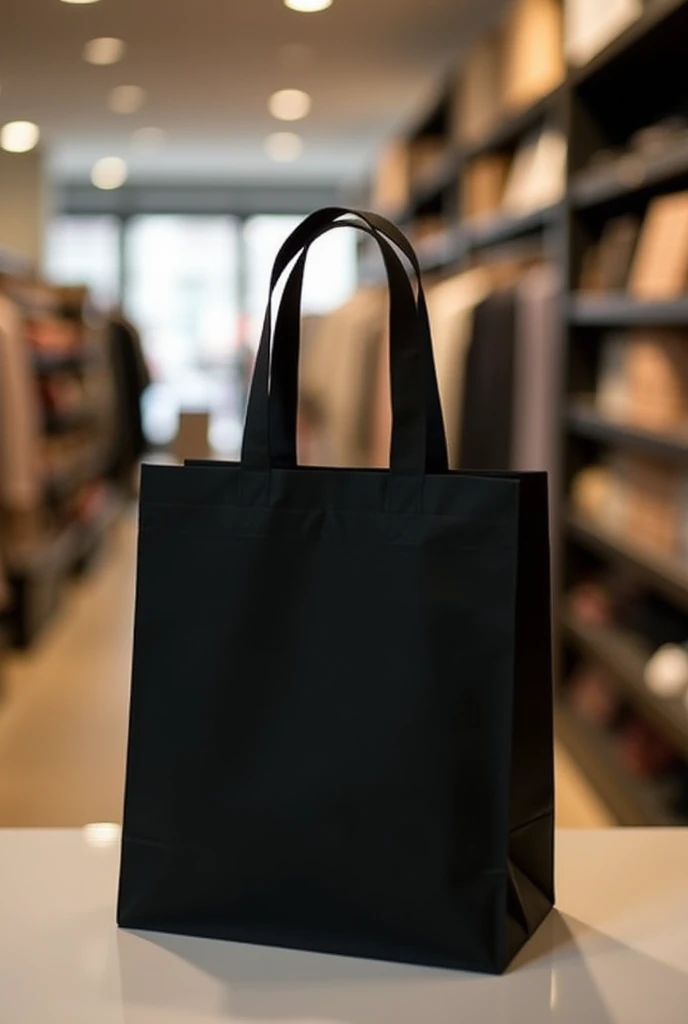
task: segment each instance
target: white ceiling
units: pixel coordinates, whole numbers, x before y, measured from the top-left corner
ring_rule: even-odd
[[[102,156],[119,155],[129,160],[132,181],[193,179],[199,181],[292,180],[350,181],[365,171],[382,139],[425,104],[438,77],[499,4],[498,0],[336,0],[327,12],[305,15],[286,10],[281,0],[105,0],[92,4],[66,4],[56,0],[3,0],[0,27],[0,122],[18,119],[38,122],[57,178],[74,182],[87,182],[91,164]],[[313,113],[297,126],[276,123],[267,112],[267,99],[274,90],[287,87],[303,88],[313,95]],[[272,130],[299,130],[306,144],[302,158],[296,163],[275,165],[264,153],[263,140]],[[119,36],[128,43],[125,59],[113,67],[92,67],[80,58],[85,42],[97,36]],[[141,111],[128,117],[111,113],[106,104],[108,90],[123,83],[144,86],[148,99]],[[133,153],[129,143],[134,129],[148,126],[163,128],[169,137],[164,149],[154,154]],[[309,49],[294,52],[294,43]]]

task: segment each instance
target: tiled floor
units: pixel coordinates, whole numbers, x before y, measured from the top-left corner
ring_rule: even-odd
[[[121,812],[132,628],[136,526],[133,514],[119,525],[100,564],[83,581],[74,586],[61,613],[34,651],[10,658],[7,690],[0,705],[0,826],[78,826],[89,822],[120,821]],[[607,815],[563,751],[557,751],[558,825],[592,827],[608,824]]]

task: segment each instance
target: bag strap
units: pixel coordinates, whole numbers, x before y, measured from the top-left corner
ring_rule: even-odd
[[[274,465],[291,468],[297,465],[296,429],[298,398],[298,365],[300,350],[300,323],[294,311],[301,308],[304,273],[310,245],[329,229],[351,226],[349,221],[340,220],[327,227],[319,229],[305,248],[291,272],[277,313],[272,354],[271,398],[270,405],[270,443]],[[448,455],[443,416],[435,368],[428,314],[421,282],[418,278],[418,312],[422,334],[425,372],[427,422],[425,473],[443,473],[448,471]],[[357,224],[358,228],[377,240],[378,231],[366,224]],[[296,318],[296,332],[293,326]]]
[[[271,277],[270,298],[283,271],[299,252],[343,217],[358,217],[372,230],[383,255],[390,288],[390,355],[392,390],[392,437],[391,468],[393,472],[421,474],[431,468],[446,469],[446,447],[427,320],[419,312],[410,282],[398,256],[378,231],[388,233],[417,268],[418,264],[411,245],[396,228],[374,214],[360,213],[337,207],[319,211],[306,219],[287,240],[278,253]],[[280,356],[276,368],[280,377],[271,380],[271,307],[268,303],[249,399],[241,460],[244,467],[265,470],[277,464],[270,445],[271,391],[282,398],[282,410],[273,422],[281,425],[279,447],[287,451],[287,433],[295,439],[295,432],[283,428],[295,424],[300,312],[299,275],[289,291],[280,333]],[[431,415],[433,450],[432,460],[428,458],[428,406],[433,406],[433,393],[436,400],[436,411]],[[342,225],[361,227],[357,220],[346,220]],[[426,389],[426,378],[435,386]],[[289,445],[290,464],[292,450]]]
[[[317,211],[307,217],[292,233],[279,250],[274,263],[270,287],[272,292],[284,271],[292,260],[320,233],[342,217],[356,217],[391,240],[406,255],[420,280],[420,266],[414,250],[407,238],[394,224],[374,212],[354,210],[343,207],[328,207]]]

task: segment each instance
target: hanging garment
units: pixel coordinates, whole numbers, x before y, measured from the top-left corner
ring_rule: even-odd
[[[10,598],[9,588],[6,577],[3,562],[0,554],[0,614],[9,606]],[[1,547],[2,538],[0,538],[0,545]]]
[[[135,327],[123,317],[119,316],[112,319],[108,327],[108,338],[115,385],[116,417],[116,433],[112,472],[115,477],[124,478],[131,472],[146,449],[146,440],[142,423],[141,400],[144,392],[150,383],[150,377],[143,353],[140,336]]]
[[[548,263],[528,270],[516,287],[516,339],[513,456],[512,460],[514,468],[525,471],[538,469],[552,471],[554,439],[553,417],[557,399],[557,372],[560,366],[561,334],[559,310],[560,290],[560,276],[556,267]]]
[[[514,382],[515,314],[516,309],[515,292],[512,287],[492,292],[476,309],[473,321],[473,331],[466,362],[463,386],[464,398],[461,419],[460,450],[460,468],[504,471],[511,465]]]
[[[329,465],[341,467],[364,467],[371,464],[378,357],[384,336],[386,299],[384,290],[376,288],[363,288],[340,308],[324,318],[307,349],[305,363],[301,376],[301,392],[318,407]]]
[[[555,511],[558,482],[557,450],[560,380],[562,356],[561,305],[561,278],[554,264],[542,264],[527,271],[518,283],[516,290],[516,332],[514,378],[514,411],[511,468],[518,471],[547,471],[549,475],[551,515]]]
[[[9,605],[10,601],[10,595],[2,556],[3,540],[1,519],[0,515],[0,616]],[[0,375],[0,395],[2,395],[2,378]],[[0,406],[0,416],[2,413],[2,409]]]
[[[460,454],[460,433],[466,356],[471,337],[475,309],[489,293],[492,278],[488,270],[479,268],[452,277],[432,287],[428,293],[428,309],[433,337],[433,346],[451,466],[458,469]]]
[[[40,417],[38,393],[32,368],[29,349],[25,339],[22,319],[18,308],[5,296],[0,295],[0,507],[15,512],[35,510],[41,499],[40,454]]]

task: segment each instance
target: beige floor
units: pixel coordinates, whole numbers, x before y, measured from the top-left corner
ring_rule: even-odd
[[[133,515],[119,524],[98,567],[82,582],[73,587],[59,616],[34,651],[12,657],[8,669],[7,689],[0,704],[0,826],[79,826],[90,822],[119,821],[121,814],[132,625],[136,526]],[[608,824],[606,814],[563,751],[557,751],[558,819],[559,826],[594,827]]]

